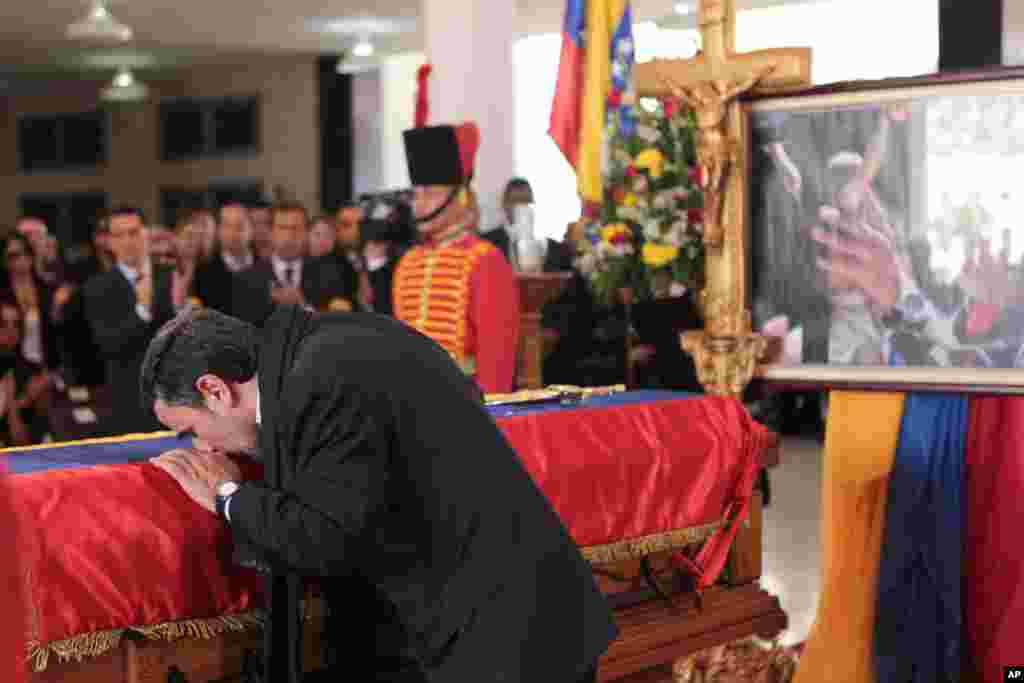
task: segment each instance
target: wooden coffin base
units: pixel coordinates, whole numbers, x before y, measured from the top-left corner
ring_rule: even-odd
[[[671,665],[675,660],[699,651],[755,635],[770,640],[786,628],[787,618],[777,598],[760,588],[758,581],[761,573],[762,508],[759,494],[753,496],[748,523],[739,530],[730,555],[729,568],[732,584],[720,584],[707,589],[699,605],[690,581],[673,569],[670,552],[655,553],[644,558],[594,566],[597,583],[615,610],[620,635],[600,661],[599,680],[603,683],[646,683],[671,681]],[[230,632],[209,640],[190,638],[169,642],[125,638],[115,650],[82,662],[60,662],[52,656],[45,671],[30,673],[30,683],[244,683],[243,673],[247,660],[257,656],[262,644],[261,630]],[[320,604],[316,599],[310,601],[305,660],[308,669],[321,665]]]
[[[676,659],[698,651],[753,635],[771,639],[786,627],[786,617],[777,599],[755,585],[733,588],[712,588],[705,594],[701,610],[692,596],[673,596],[674,608],[659,597],[615,610],[621,634],[601,660],[598,679],[602,682],[636,683],[657,680],[658,670],[667,671]],[[231,632],[210,640],[187,638],[171,642],[135,640],[125,640],[115,650],[80,663],[51,661],[45,671],[30,674],[31,683],[239,683],[248,657],[256,657],[261,645],[261,632],[254,630]],[[307,662],[319,661],[319,633],[310,633],[307,644]]]

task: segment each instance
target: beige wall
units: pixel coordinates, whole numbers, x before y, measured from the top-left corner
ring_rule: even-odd
[[[113,204],[127,203],[142,206],[155,220],[158,216],[160,187],[201,187],[218,178],[254,178],[262,180],[265,193],[271,193],[276,186],[283,186],[293,197],[315,212],[319,207],[320,130],[316,58],[310,57],[259,58],[239,66],[218,65],[182,70],[174,77],[149,81],[150,96],[145,104],[111,108],[111,138],[107,164],[86,175],[47,173],[20,175],[17,169],[16,115],[23,113],[51,113],[85,111],[96,107],[100,85],[86,82],[56,85],[53,95],[6,99],[0,114],[0,230],[10,226],[18,214],[18,194],[105,190]],[[260,151],[255,157],[228,159],[211,159],[166,163],[159,161],[159,102],[161,97],[193,97],[259,94],[260,98]]]

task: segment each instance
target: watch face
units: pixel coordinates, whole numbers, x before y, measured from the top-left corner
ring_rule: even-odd
[[[236,482],[231,481],[227,481],[221,483],[217,488],[216,494],[221,497],[227,497],[233,495],[238,490],[239,486]]]

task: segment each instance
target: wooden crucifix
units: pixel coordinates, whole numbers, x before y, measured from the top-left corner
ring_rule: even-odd
[[[751,334],[750,315],[746,307],[745,223],[746,219],[746,123],[736,98],[747,92],[782,92],[810,85],[811,48],[766,49],[744,53],[735,53],[735,0],[699,0],[698,23],[704,48],[694,58],[683,60],[656,59],[633,67],[637,96],[674,97],[694,113],[697,120],[697,155],[704,202],[703,237],[706,247],[705,288],[700,297],[705,321],[705,331],[685,334],[682,347],[693,355],[701,382],[710,393],[739,395],[750,380],[757,363],[767,350],[768,340]]]

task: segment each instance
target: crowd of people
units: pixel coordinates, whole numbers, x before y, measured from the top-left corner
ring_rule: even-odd
[[[147,344],[162,324],[189,305],[207,307],[255,324],[264,319],[274,304],[296,304],[320,311],[369,311],[393,316],[393,276],[399,260],[417,241],[410,192],[366,196],[329,214],[312,215],[301,204],[229,201],[216,209],[198,208],[184,212],[173,227],[154,225],[140,208],[117,206],[98,220],[87,256],[71,262],[43,219],[22,215],[4,241],[4,267],[0,275],[0,443],[10,446],[73,438],[81,434],[53,415],[54,397],[85,391],[106,409],[76,420],[99,421],[84,433],[90,436],[147,432],[160,427],[139,402],[137,374]],[[628,361],[623,350],[631,323],[622,307],[601,307],[592,298],[585,278],[575,271],[574,225],[570,225],[563,240],[537,240],[543,272],[570,271],[575,275],[563,294],[544,309],[545,362],[544,381],[550,384],[607,384],[624,382]],[[504,224],[481,231],[475,195],[469,203],[473,232],[495,246],[515,271],[520,269],[517,246],[524,238],[516,209],[533,203],[532,188],[524,178],[511,179],[503,195]],[[671,386],[682,355],[669,340],[674,330],[646,333],[649,342],[634,349],[641,383],[648,386]],[[684,374],[688,388],[697,388],[691,372]]]

